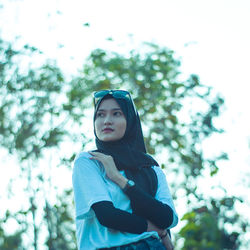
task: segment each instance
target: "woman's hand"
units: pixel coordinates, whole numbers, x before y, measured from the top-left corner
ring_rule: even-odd
[[[174,247],[170,238],[168,234],[165,235],[167,236],[165,236],[161,239],[162,243],[165,247],[167,250],[174,250]]]
[[[156,231],[158,233],[159,237],[163,237],[161,236],[163,235],[167,232],[166,231],[165,229],[161,229],[154,225],[151,221],[147,220],[148,224],[147,232]]]
[[[110,180],[111,179],[114,182],[118,184],[121,188],[125,187],[127,180],[118,170],[116,166],[112,156],[108,155],[98,152],[90,152],[92,151],[88,152],[93,156],[89,159],[92,159],[100,161],[103,165],[105,169],[106,174]]]
[[[161,229],[156,226],[151,222],[148,219],[147,223],[148,221],[148,226],[147,230],[148,232],[155,231],[156,231],[161,239],[162,244],[165,246],[166,250],[174,250],[174,247],[169,236],[167,232],[167,230],[163,229]]]

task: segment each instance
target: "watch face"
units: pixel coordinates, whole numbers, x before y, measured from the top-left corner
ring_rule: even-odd
[[[129,179],[127,184],[131,187],[135,185],[134,181],[130,180]]]
[[[126,185],[123,190],[126,194],[127,190],[134,186],[135,186],[135,182],[131,180],[128,180]]]

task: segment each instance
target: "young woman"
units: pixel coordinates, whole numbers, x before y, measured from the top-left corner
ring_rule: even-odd
[[[75,159],[73,171],[73,184],[76,212],[77,243],[80,250],[109,249],[117,250],[142,249],[168,249],[169,239],[167,230],[177,225],[178,219],[169,190],[165,176],[158,164],[146,151],[139,117],[129,92],[121,90],[103,90],[94,93],[95,110],[94,115],[94,130],[97,150],[80,153]]]

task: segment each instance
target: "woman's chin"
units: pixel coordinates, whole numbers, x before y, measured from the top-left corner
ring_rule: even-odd
[[[99,139],[104,142],[109,142],[116,141],[122,138],[120,137],[119,137],[112,135],[104,135],[106,136],[101,136],[103,137]]]

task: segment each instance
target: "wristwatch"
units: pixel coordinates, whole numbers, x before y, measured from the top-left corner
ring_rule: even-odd
[[[128,189],[129,189],[134,186],[135,186],[135,182],[131,180],[128,180],[124,188],[122,189],[124,193],[125,192],[126,193]]]

